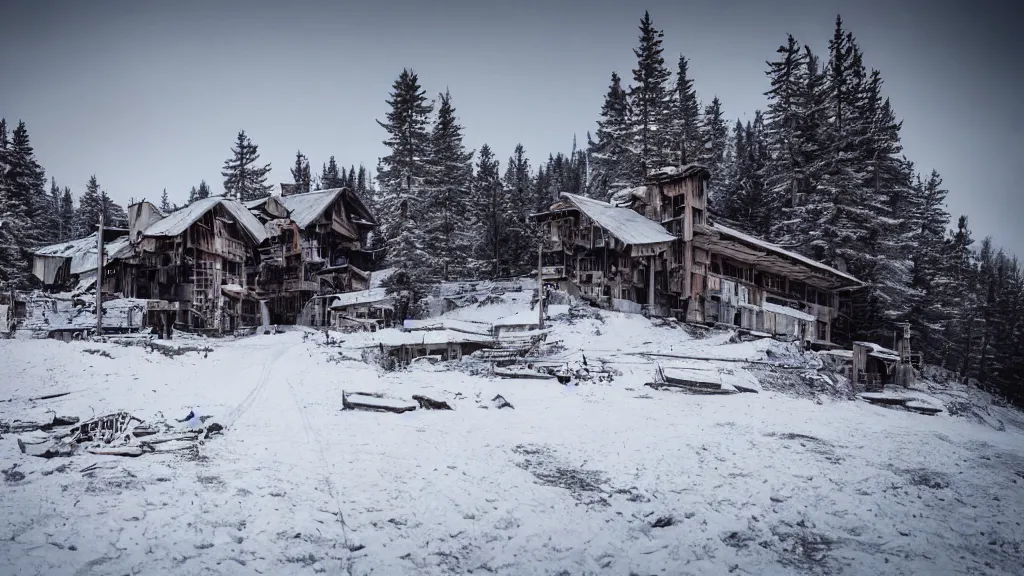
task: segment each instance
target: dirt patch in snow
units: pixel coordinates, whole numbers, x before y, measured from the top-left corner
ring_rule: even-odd
[[[603,472],[570,465],[561,460],[550,447],[543,445],[520,445],[513,447],[512,451],[522,458],[514,464],[533,475],[540,484],[568,490],[576,500],[585,505],[609,505],[604,496],[607,492],[600,486],[607,481]]]

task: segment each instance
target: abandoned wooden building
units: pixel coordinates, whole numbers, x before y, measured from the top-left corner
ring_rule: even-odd
[[[264,225],[269,241],[259,249],[260,259],[258,265],[249,270],[251,283],[256,287],[260,298],[267,301],[272,323],[322,326],[330,324],[329,303],[318,296],[369,289],[369,270],[372,266],[372,254],[367,248],[367,234],[377,225],[377,221],[357,194],[345,187],[299,194],[288,193],[294,189],[281,185],[283,196],[271,196],[245,205]]]
[[[610,308],[628,312],[645,312],[655,316],[673,316],[689,322],[730,324],[751,331],[792,338],[819,347],[831,346],[833,326],[842,322],[839,293],[862,286],[861,282],[848,274],[778,246],[712,221],[708,214],[706,196],[708,171],[699,165],[653,171],[645,185],[620,192],[608,203],[565,193],[549,210],[533,216],[546,227],[542,274],[546,280]]]
[[[98,232],[85,237],[40,248],[33,253],[32,273],[42,284],[46,292],[69,292],[73,294],[80,293],[95,286],[97,276]],[[128,230],[106,228],[103,233],[105,258],[104,263],[105,274],[103,292],[108,293],[119,293],[126,297],[134,297],[134,285],[132,281],[132,268],[124,258],[131,253]]]
[[[134,251],[131,257],[137,267],[135,282],[135,296],[153,301],[150,311],[165,313],[164,321],[187,329],[199,331],[231,331],[244,325],[259,325],[259,305],[246,280],[245,270],[258,262],[257,247],[268,238],[263,226],[240,202],[221,197],[211,197],[197,201],[182,209],[163,217],[151,204],[144,202],[128,206],[129,228]]]

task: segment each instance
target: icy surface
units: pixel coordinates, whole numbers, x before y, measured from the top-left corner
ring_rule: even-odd
[[[624,313],[551,313],[549,338],[563,344],[559,358],[609,364],[622,373],[611,382],[563,386],[553,381],[476,376],[439,364],[390,373],[351,358],[346,349],[363,335],[343,335],[340,348],[319,333],[296,331],[240,339],[200,340],[212,351],[169,354],[110,343],[0,340],[0,420],[47,420],[55,414],[85,417],[123,409],[145,420],[181,418],[199,406],[225,424],[226,431],[194,452],[124,458],[85,454],[49,460],[21,455],[14,434],[3,433],[0,449],[0,574],[529,574],[1019,574],[1024,556],[1024,441],[1018,413],[992,405],[978,419],[942,414],[927,416],[850,400],[798,398],[778,392],[702,397],[647,388],[655,366],[642,352],[755,360],[796,353],[774,341],[729,343],[729,332],[694,338],[685,331]],[[451,404],[455,411],[420,411],[399,414],[341,410],[343,390],[406,399],[417,393]],[[448,316],[486,322],[529,310],[528,292],[485,306],[468,306]],[[665,367],[719,369],[722,379],[751,377],[742,363],[663,359]],[[935,402],[972,401],[971,391],[926,389]],[[494,409],[497,394],[515,409]],[[71,394],[48,400],[28,399],[60,392]]]

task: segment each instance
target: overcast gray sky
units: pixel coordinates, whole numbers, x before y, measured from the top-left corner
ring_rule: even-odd
[[[292,181],[288,170],[300,148],[317,170],[333,154],[342,163],[375,167],[384,134],[374,120],[384,118],[388,89],[403,67],[413,67],[430,95],[449,89],[471,148],[488,142],[502,160],[522,141],[535,166],[551,152],[569,151],[574,133],[581,144],[595,123],[612,70],[630,79],[639,18],[648,8],[657,27],[665,30],[665,57],[673,67],[680,52],[688,56],[699,97],[706,103],[718,94],[729,118],[748,118],[765,104],[765,63],[789,33],[824,55],[837,12],[858,38],[869,66],[879,68],[903,129],[904,150],[923,172],[938,168],[950,190],[950,212],[968,214],[977,239],[990,234],[1000,244],[1024,257],[1023,203],[1018,178],[1024,142],[1019,102],[1024,82],[1017,56],[1024,54],[1020,32],[1011,29],[1021,13],[1011,1],[885,0],[745,0],[555,1],[458,1],[234,2],[32,2],[5,1],[0,9],[0,117],[26,120],[38,157],[48,173],[80,195],[91,173],[119,203],[134,198],[158,199],[165,187],[173,202],[184,203],[189,189],[203,179],[222,191],[220,169],[238,130],[245,128],[273,168],[272,181]]]

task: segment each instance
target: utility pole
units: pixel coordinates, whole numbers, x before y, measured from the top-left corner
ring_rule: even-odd
[[[538,265],[537,269],[538,285],[538,329],[544,329],[544,286],[542,269],[543,259],[543,235],[542,233],[539,240],[538,253]]]
[[[103,275],[103,264],[104,256],[103,251],[104,247],[103,240],[104,228],[103,215],[101,211],[99,219],[97,237],[97,260],[96,283],[96,302],[97,336],[102,335],[102,297]]]

